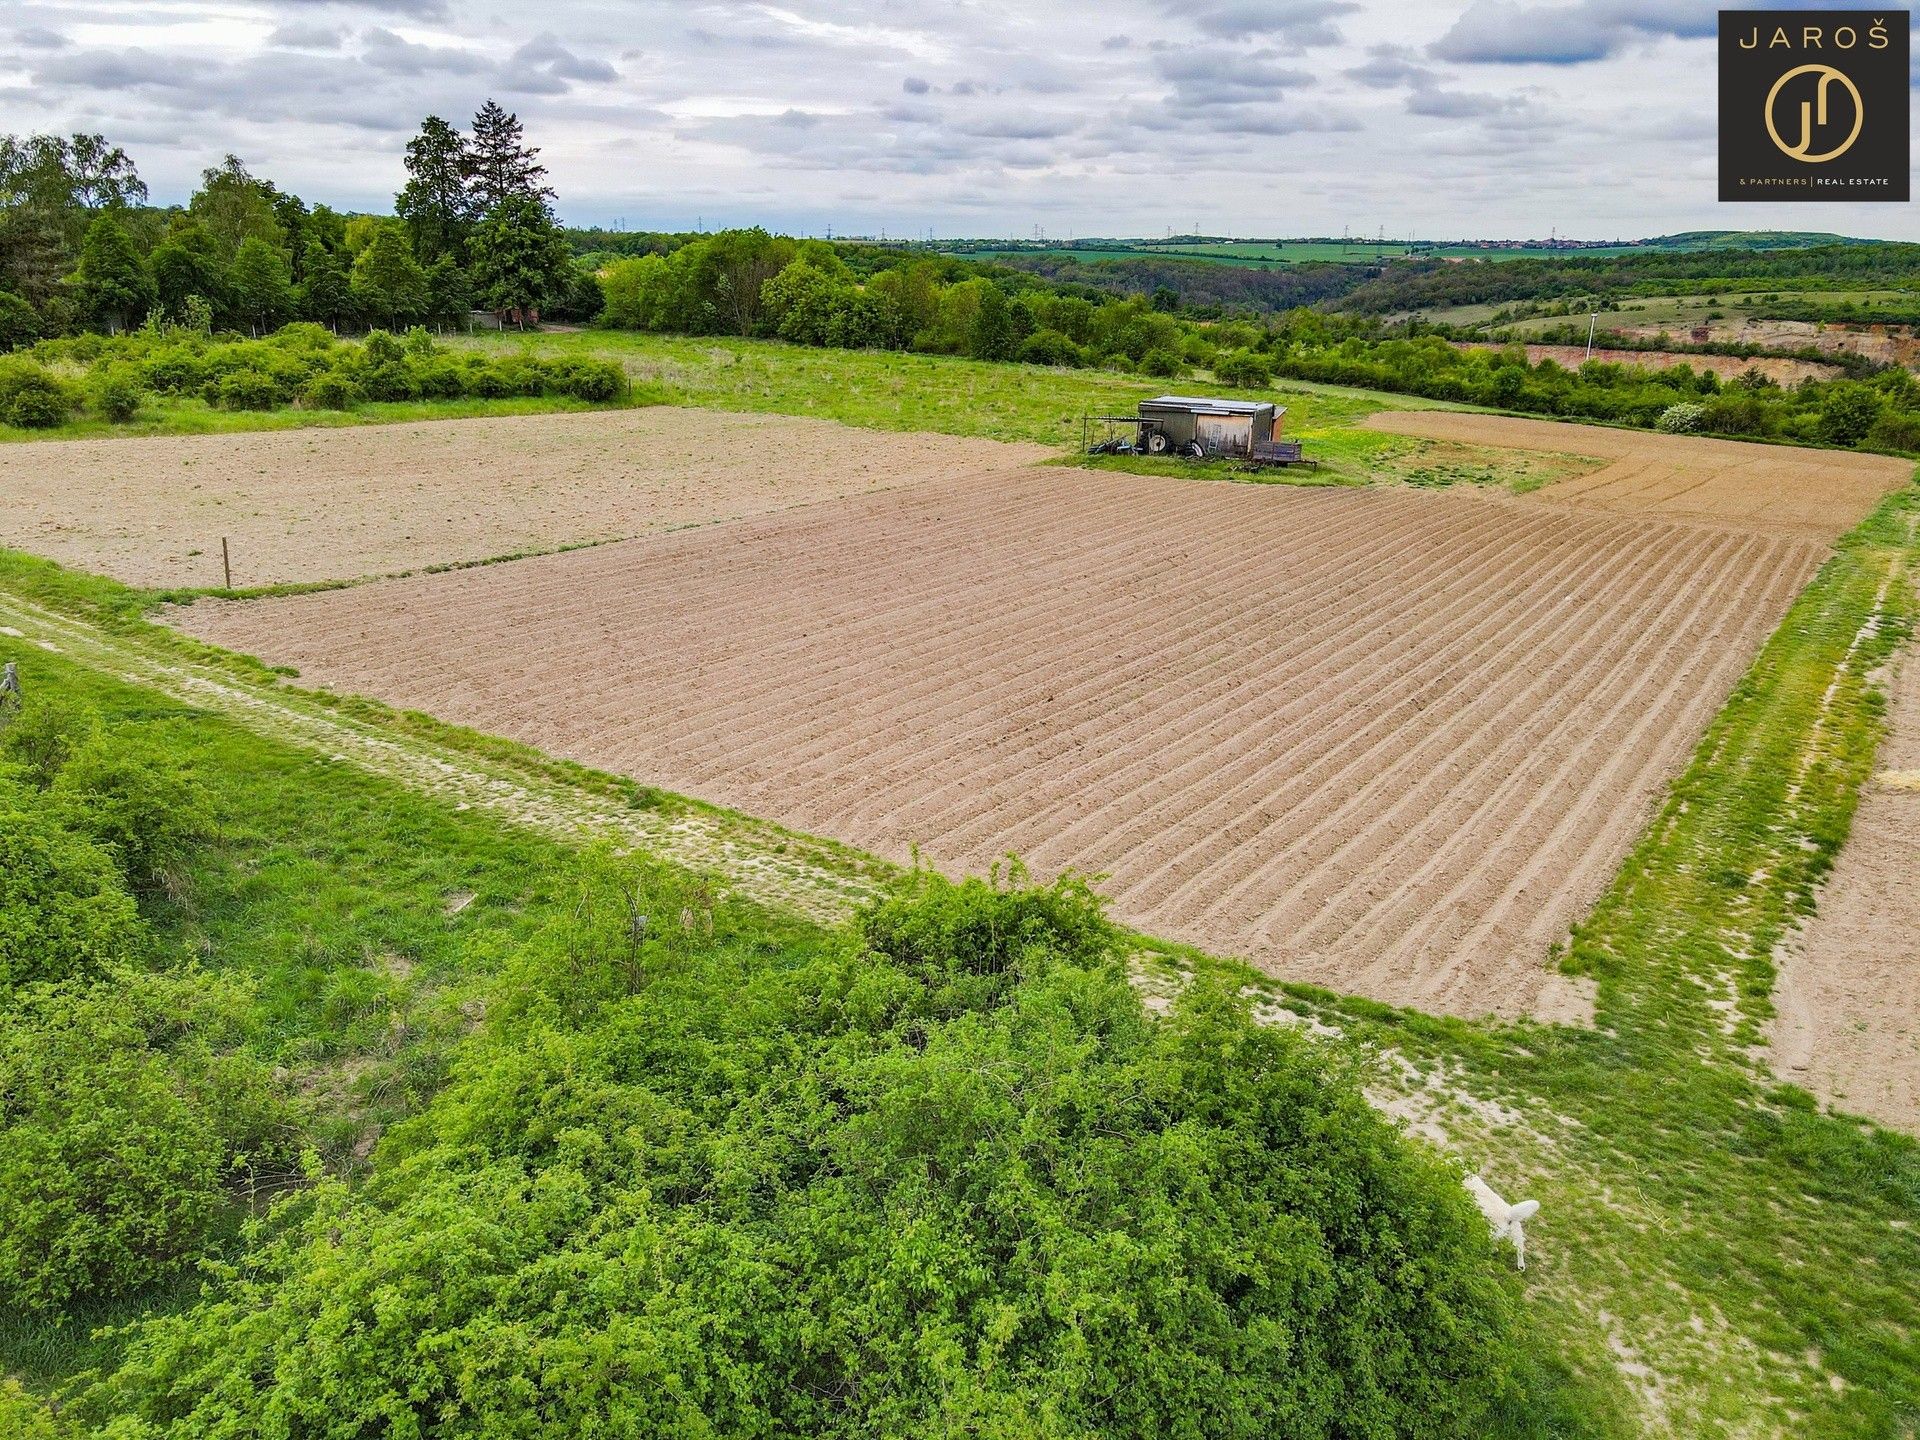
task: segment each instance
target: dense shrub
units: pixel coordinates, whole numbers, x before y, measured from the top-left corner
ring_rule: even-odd
[[[271,410],[291,398],[280,382],[271,375],[259,370],[234,370],[209,383],[208,399],[223,408],[237,410]]]
[[[26,782],[42,790],[49,786],[73,754],[92,740],[100,728],[96,714],[85,706],[60,696],[35,693],[22,710],[0,727],[0,761],[19,768]]]
[[[0,1378],[0,1434],[12,1440],[71,1440],[79,1434],[47,1403],[31,1395],[16,1381],[10,1378]]]
[[[619,396],[627,383],[624,368],[614,362],[585,359],[551,362],[550,382],[556,393],[589,402],[607,402]]]
[[[1069,337],[1056,330],[1042,329],[1027,337],[1020,347],[1017,358],[1028,363],[1057,366],[1079,366],[1086,363],[1083,350]]]
[[[392,1132],[366,1188],[322,1184],[284,1206],[245,1268],[187,1313],[154,1319],[133,1338],[124,1367],[84,1404],[196,1434],[326,1429],[331,1433],[1086,1437],[1492,1435],[1515,1391],[1514,1295],[1453,1172],[1412,1149],[1366,1103],[1348,1058],[1295,1031],[1257,1025],[1231,988],[1200,984],[1163,1023],[1149,1019],[1127,981],[1119,943],[1083,886],[1001,889],[925,878],[866,915],[863,941],[783,952],[644,868],[611,869],[590,883],[574,925],[537,945],[546,981],[490,1020],[429,1112]]]
[[[87,390],[89,404],[100,417],[115,423],[126,423],[134,418],[146,396],[147,389],[140,370],[135,366],[121,362],[108,362],[97,367],[88,378]]]
[[[1186,373],[1186,364],[1178,352],[1170,348],[1156,348],[1148,352],[1140,358],[1139,369],[1141,373],[1158,378],[1176,378]]]
[[[1866,443],[1875,449],[1910,453],[1920,451],[1920,413],[1887,411],[1880,414],[1874,421],[1866,437]]]
[[[1690,402],[1680,402],[1663,409],[1655,427],[1664,433],[1675,434],[1688,434],[1700,431],[1703,427],[1707,412],[1702,404]]]
[[[189,853],[212,835],[213,823],[203,794],[162,751],[101,731],[74,753],[54,779],[47,795],[55,817],[70,830],[94,841],[114,857],[130,886],[137,892],[173,887]]]
[[[1257,351],[1242,349],[1221,356],[1212,366],[1215,376],[1221,383],[1239,388],[1260,388],[1270,384],[1273,374],[1271,361]]]
[[[41,318],[31,304],[19,295],[10,291],[0,290],[0,352],[31,345],[42,333]]]
[[[301,396],[303,403],[311,408],[341,410],[350,409],[364,399],[364,392],[352,376],[343,368],[331,368],[316,375],[307,384]]]
[[[241,993],[194,971],[161,976],[122,972],[99,984],[35,988],[12,1010],[0,1035],[0,1305],[55,1316],[75,1301],[112,1298],[174,1273],[193,1256],[231,1188],[292,1166],[293,1113],[262,1066],[233,1051]]]
[[[25,787],[0,778],[0,1008],[21,985],[105,972],[135,955],[141,934],[134,902],[126,890],[112,857],[104,849],[62,827],[38,795]]]
[[[0,356],[0,422],[24,428],[50,428],[63,424],[70,418],[76,402],[70,387],[43,366],[21,356]]]

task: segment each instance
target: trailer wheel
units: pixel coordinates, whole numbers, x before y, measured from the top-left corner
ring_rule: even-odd
[[[1171,449],[1169,438],[1163,433],[1155,431],[1148,436],[1145,446],[1147,453],[1154,455],[1164,455]]]
[[[1205,451],[1203,445],[1197,440],[1188,443],[1183,452],[1188,458],[1197,460],[1205,458]]]

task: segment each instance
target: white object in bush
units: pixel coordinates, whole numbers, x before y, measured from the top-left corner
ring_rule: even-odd
[[[1537,1201],[1527,1200],[1511,1205],[1490,1188],[1478,1175],[1468,1175],[1463,1183],[1492,1227],[1496,1239],[1509,1239],[1515,1249],[1518,1268],[1524,1270],[1526,1266],[1524,1223],[1535,1215],[1540,1207]]]

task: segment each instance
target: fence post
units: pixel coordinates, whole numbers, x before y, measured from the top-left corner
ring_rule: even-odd
[[[229,549],[227,537],[223,536],[221,541],[224,583],[224,588],[230,591],[232,587]]]

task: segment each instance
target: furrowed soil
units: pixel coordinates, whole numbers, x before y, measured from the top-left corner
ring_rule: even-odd
[[[0,447],[0,544],[138,585],[167,588],[223,587],[221,540],[227,538],[236,587],[352,579],[591,543],[762,513],[914,482],[1030,463],[1054,454],[1044,447],[911,432],[876,432],[810,419],[661,408],[216,435],[22,443]]]
[[[1053,468],[933,481],[742,521],[497,566],[246,603],[204,601],[175,618],[199,637],[301,669],[303,681],[364,693],[899,859],[977,870],[1014,851],[1044,874],[1069,866],[1100,874],[1121,918],[1149,932],[1250,959],[1271,973],[1436,1011],[1511,1015],[1559,1007],[1548,952],[1600,892],[1737,677],[1826,554],[1837,520],[1714,526],[1618,516],[1606,497],[1562,506],[1487,494],[1250,486]]]
[[[1801,933],[1782,946],[1775,1000],[1777,1011],[1770,1037],[1774,1070],[1834,1105],[1920,1135],[1920,653],[1909,643],[1892,677],[1889,726],[1833,874],[1820,892],[1816,913]]]
[[[1362,425],[1394,434],[1603,458],[1610,463],[1589,473],[1556,482],[1531,496],[1530,504],[1714,523],[1832,542],[1861,520],[1881,497],[1911,480],[1912,462],[1891,457],[1642,432],[1562,422],[1447,411],[1384,411],[1365,418]]]

